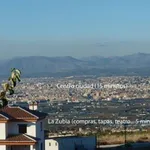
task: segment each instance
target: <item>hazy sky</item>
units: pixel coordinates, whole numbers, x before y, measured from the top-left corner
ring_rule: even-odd
[[[0,4],[0,59],[3,59],[18,56],[40,55],[45,56],[69,56],[80,57],[94,55],[109,56],[130,54],[138,52],[143,52],[150,53],[150,0],[3,0]]]

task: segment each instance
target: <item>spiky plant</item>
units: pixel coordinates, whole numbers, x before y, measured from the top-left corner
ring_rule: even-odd
[[[15,68],[11,69],[11,74],[7,82],[3,83],[2,82],[2,87],[3,89],[0,93],[0,99],[2,103],[0,104],[0,108],[4,107],[8,104],[7,93],[9,93],[9,95],[13,95],[14,93],[14,88],[16,87],[17,81],[20,82],[21,80],[20,81],[21,71],[18,69]]]

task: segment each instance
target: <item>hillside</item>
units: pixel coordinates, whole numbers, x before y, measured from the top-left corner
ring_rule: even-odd
[[[149,69],[150,61],[150,54],[138,53],[136,54],[124,56],[107,57],[93,56],[89,57],[85,57],[81,59],[77,59],[69,56],[61,57],[50,57],[40,56],[20,57],[14,58],[10,60],[4,61],[0,61],[0,68],[3,72],[0,72],[0,76],[6,76],[9,69],[15,67],[21,69],[25,77],[26,76],[60,76],[81,75],[104,75],[108,76],[115,75],[150,75],[150,67]]]

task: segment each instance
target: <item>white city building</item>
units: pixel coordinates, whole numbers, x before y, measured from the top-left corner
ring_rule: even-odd
[[[43,129],[44,124],[44,120],[47,115],[47,114],[36,111],[37,108],[35,103],[33,107],[33,105],[30,105],[30,109],[22,107],[16,106],[7,106],[0,110],[0,150],[45,150],[45,146],[44,127]]]
[[[66,137],[53,137],[49,139],[46,139],[45,142],[45,150],[95,150],[96,148],[96,137],[94,136],[85,137],[75,136],[70,136]]]

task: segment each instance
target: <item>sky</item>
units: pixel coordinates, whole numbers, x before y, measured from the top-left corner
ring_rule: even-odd
[[[115,56],[126,55],[141,52],[150,53],[150,0],[12,0],[6,0],[0,2],[0,59],[6,59],[14,57],[23,56],[63,56],[83,57],[99,55],[100,56]]]

